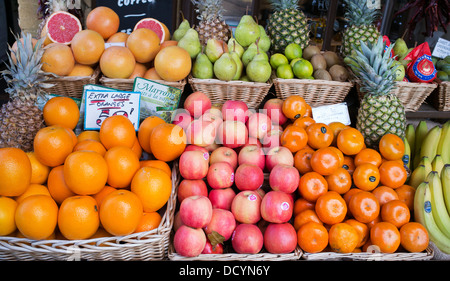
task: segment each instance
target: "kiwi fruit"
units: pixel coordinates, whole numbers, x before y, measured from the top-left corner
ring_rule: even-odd
[[[327,70],[323,69],[319,69],[313,72],[315,73],[313,74],[315,79],[326,80],[331,81],[333,80],[330,74]]]
[[[325,58],[327,65],[327,67],[328,69],[337,64],[340,64],[340,60],[338,56],[335,52],[329,51],[327,51],[323,53],[323,57]]]
[[[314,45],[308,45],[303,51],[302,57],[307,60],[310,60],[314,55],[319,54],[320,54],[320,48]]]
[[[327,68],[327,63],[324,57],[320,54],[317,54],[313,56],[310,61],[312,65],[314,70],[325,69]]]
[[[348,70],[344,67],[338,64],[334,64],[329,70],[329,72],[331,76],[334,81],[344,82],[348,80],[349,75]]]

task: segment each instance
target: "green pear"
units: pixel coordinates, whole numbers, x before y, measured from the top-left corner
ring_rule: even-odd
[[[266,57],[264,52],[258,52],[254,57],[251,62],[247,65],[246,69],[246,73],[249,79],[254,82],[260,82],[264,83],[268,81],[270,77],[272,72],[272,68]]]
[[[238,53],[234,51],[233,51],[229,53],[231,54],[230,55],[235,62],[237,67],[235,76],[234,76],[232,80],[239,80],[242,74],[243,69],[244,67],[240,57]]]
[[[228,81],[232,80],[235,77],[237,69],[237,66],[234,60],[229,53],[225,53],[220,56],[220,57],[214,64],[214,73],[215,75],[219,80]]]
[[[235,33],[235,37],[238,43],[245,48],[246,47],[248,47],[251,43],[255,42],[258,37],[260,37],[260,29],[258,25],[254,20],[252,16],[248,15],[243,15],[245,16],[242,16],[238,25],[236,28]]]
[[[270,38],[267,36],[263,36],[259,38],[259,44],[258,42],[259,49],[263,52],[268,52],[270,48],[271,44]]]
[[[260,37],[268,37],[268,36],[263,26],[262,25],[258,25],[260,30]]]
[[[194,78],[205,79],[210,79],[214,77],[213,65],[206,55],[207,54],[201,53],[199,53],[196,58],[192,68],[192,74]]]
[[[257,49],[256,48],[252,48],[248,47],[244,52],[242,56],[242,61],[245,67],[246,67],[257,53]]]
[[[234,37],[231,37],[228,42],[228,48],[230,52],[233,51],[237,53],[238,53],[239,57],[242,58],[242,56],[245,50],[244,49],[237,41]]]
[[[396,56],[400,57],[404,55],[408,52],[408,48],[405,41],[401,38],[398,38],[395,42],[393,47],[394,53]]]
[[[214,63],[226,52],[228,52],[228,47],[222,40],[214,39],[209,39],[206,44],[205,53],[208,57],[211,62]]]
[[[179,41],[185,34],[190,27],[189,21],[186,19],[184,19],[180,24],[179,26],[174,32],[172,36],[172,39],[176,41]]]
[[[201,52],[202,48],[199,38],[198,33],[194,28],[189,28],[186,33],[178,42],[178,46],[184,49],[188,52],[192,59],[196,58],[199,53]]]
[[[394,63],[392,67],[392,68],[396,69],[394,71],[394,80],[397,81],[403,81],[403,80],[405,76],[405,68],[401,62],[399,61],[394,61]]]

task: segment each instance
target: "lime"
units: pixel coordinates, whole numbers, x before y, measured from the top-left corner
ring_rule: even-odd
[[[270,58],[270,63],[273,69],[276,70],[278,66],[279,66],[283,64],[287,64],[289,63],[287,58],[283,54],[279,53],[274,53]]]
[[[294,75],[298,78],[306,79],[307,78],[311,77],[313,73],[313,67],[311,63],[309,61],[305,60],[299,60],[294,64],[293,71]]]
[[[290,79],[294,78],[294,76],[293,71],[291,67],[287,62],[286,64],[282,64],[277,67],[276,72],[278,78],[286,79]]]
[[[291,43],[285,47],[285,54],[286,58],[290,61],[296,58],[302,58],[302,50],[301,46],[295,43]]]
[[[290,63],[291,69],[297,61],[302,60],[304,59],[302,58],[297,58],[293,59]]]

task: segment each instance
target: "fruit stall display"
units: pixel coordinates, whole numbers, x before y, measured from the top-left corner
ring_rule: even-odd
[[[376,11],[370,10],[358,0],[348,0],[350,26],[344,35],[342,53],[322,51],[309,42],[305,14],[296,8],[297,0],[272,1],[274,12],[265,28],[249,16],[243,15],[233,35],[222,18],[220,1],[194,1],[201,22],[195,27],[184,19],[171,35],[165,24],[151,17],[138,21],[130,34],[118,32],[119,18],[113,10],[98,6],[87,15],[84,27],[76,17],[65,11],[56,11],[47,17],[39,39],[25,33],[18,35],[10,53],[7,69],[2,72],[10,99],[0,110],[0,260],[67,260],[76,250],[84,260],[374,260],[432,260],[435,251],[450,255],[450,120],[431,128],[422,120],[416,127],[406,121],[407,106],[394,90],[401,83],[416,88],[440,87],[446,83],[448,58],[433,62],[425,44],[409,49],[399,39],[391,44],[372,25]],[[84,113],[76,101],[82,98],[84,84],[94,84],[129,91],[138,76],[183,90],[187,82],[192,90],[179,105],[171,123],[158,116],[145,117],[137,128],[124,115],[113,115],[103,120],[98,130],[75,130]],[[313,118],[313,107],[341,103],[354,86],[361,95],[354,127],[338,122],[325,123]],[[418,81],[410,70],[418,59],[427,62],[434,76],[427,81]],[[266,98],[272,86],[276,97]],[[405,75],[412,82],[401,82]],[[45,99],[49,92],[56,97]],[[44,98],[41,108],[36,102]]]

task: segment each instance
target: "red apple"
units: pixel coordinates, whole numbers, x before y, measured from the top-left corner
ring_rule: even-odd
[[[214,208],[218,208],[227,210],[231,210],[231,208],[232,202],[236,194],[232,187],[228,187],[230,188],[217,189],[213,189],[209,191],[208,197],[210,200],[213,207]]]
[[[233,234],[231,239],[233,248],[237,253],[242,254],[256,254],[260,252],[263,246],[264,240],[263,236],[260,229],[256,225],[252,224],[239,224],[236,228]]]
[[[269,172],[278,164],[284,164],[292,166],[294,165],[294,157],[291,151],[287,148],[283,146],[277,146],[279,147],[274,147],[267,152],[266,157],[266,167]]]
[[[197,151],[184,151],[181,155],[179,161],[179,167],[180,175],[185,179],[202,179],[207,176],[209,165],[209,155],[207,152]]]
[[[212,217],[210,223],[203,229],[207,235],[213,233],[213,230],[219,234],[223,237],[223,241],[227,241],[231,236],[236,226],[236,221],[234,216],[231,211],[215,208],[217,209],[213,209]]]
[[[205,115],[207,116],[214,115],[223,120],[223,114],[222,116],[221,106],[219,105],[213,104],[211,108],[205,111],[206,112],[202,115],[205,116]]]
[[[216,142],[215,140],[213,143],[205,147],[206,150],[210,153],[221,146],[221,145]]]
[[[247,122],[248,118],[248,107],[246,103],[242,101],[236,100],[228,100],[223,104],[222,108],[222,112],[223,120],[238,121],[245,123]]]
[[[262,200],[259,194],[255,191],[249,191],[242,191],[237,194],[234,198],[231,207],[231,211],[234,215],[237,221],[241,223],[257,223],[261,218],[261,202]]]
[[[210,200],[205,196],[194,195],[196,196],[191,196],[186,198],[181,202],[179,211],[181,220],[183,224],[194,228],[202,228],[206,226],[210,222],[212,215],[212,206]]]
[[[264,182],[264,174],[262,169],[258,165],[244,163],[238,166],[235,173],[235,184],[238,189],[242,191],[247,190],[256,190],[261,187]]]
[[[190,257],[194,257],[200,255],[205,247],[206,241],[207,241],[206,236],[202,228],[194,228],[184,225],[183,225],[175,232],[173,244],[174,244],[175,251],[179,254],[183,256]]]
[[[213,164],[219,162],[226,162],[230,164],[234,171],[237,167],[238,157],[236,151],[231,148],[223,146],[218,147],[218,148],[211,152],[210,159],[210,164]]]
[[[262,139],[267,133],[267,132],[271,130],[272,126],[271,120],[266,114],[257,112],[257,113],[252,114],[249,118],[247,124],[249,137],[256,137],[254,138]]]
[[[282,125],[287,122],[288,118],[283,114],[282,109],[283,100],[278,98],[274,98],[267,101],[266,101],[263,107],[266,113],[274,124],[281,125]]]
[[[210,187],[214,189],[218,189],[231,187],[234,182],[234,171],[232,167],[229,163],[225,162],[218,162],[210,165],[208,170],[207,177],[207,181]]]
[[[284,192],[280,191],[269,191],[264,197],[261,202],[261,217],[265,220],[272,223],[283,223],[288,221],[291,219],[293,212],[293,203],[292,199],[289,195]]]
[[[248,138],[248,131],[246,126],[243,122],[239,121],[235,121],[225,120],[219,127],[217,137],[217,143],[221,144],[226,147],[235,148],[242,146],[247,142]]]
[[[188,143],[203,147],[205,147],[211,144],[215,141],[216,135],[216,128],[213,122],[209,121],[206,121],[202,119],[196,119],[189,124],[186,130],[186,135]]]
[[[217,112],[214,112],[210,110],[204,113],[199,119],[205,121],[211,122],[213,127],[214,127],[215,134],[216,136],[220,125],[221,123],[222,125],[223,121],[222,117],[217,115]],[[219,112],[221,115],[220,111]]]
[[[205,182],[201,179],[193,180],[183,179],[180,183],[178,189],[177,196],[178,200],[180,203],[186,198],[190,196],[199,195],[208,196],[208,190]]]
[[[197,146],[199,145],[190,144],[186,146],[185,151],[190,151],[197,150],[202,152],[203,153],[208,153],[208,151],[205,147]]]
[[[294,167],[289,165],[281,164],[277,164],[271,171],[269,175],[269,184],[273,190],[277,190],[282,191],[286,193],[292,193],[298,188],[300,177],[299,171]]]
[[[265,152],[266,154],[272,148],[280,146],[281,140],[282,131],[281,131],[277,129],[272,129],[263,137],[262,142],[263,149]]]
[[[175,115],[174,120],[173,119],[172,123],[178,125],[184,129],[182,130],[186,130],[189,125],[193,120],[193,119],[189,112],[188,111],[183,109],[183,111],[181,111]]]
[[[266,250],[270,253],[275,254],[283,254],[290,253],[294,251],[297,245],[297,234],[295,229],[292,224],[288,223],[270,223],[267,227],[264,233],[264,246]]]
[[[211,101],[207,95],[199,91],[191,93],[189,96],[186,97],[184,104],[184,108],[189,112],[191,116],[195,118],[199,118],[205,111],[211,108]]]
[[[220,244],[220,243],[213,246],[209,240],[207,240],[204,248],[201,254],[223,254],[223,244]]]
[[[266,157],[262,148],[256,145],[247,145],[242,148],[239,152],[238,157],[238,165],[247,164],[252,164],[256,165],[262,169],[263,170],[264,170],[266,163]]]

